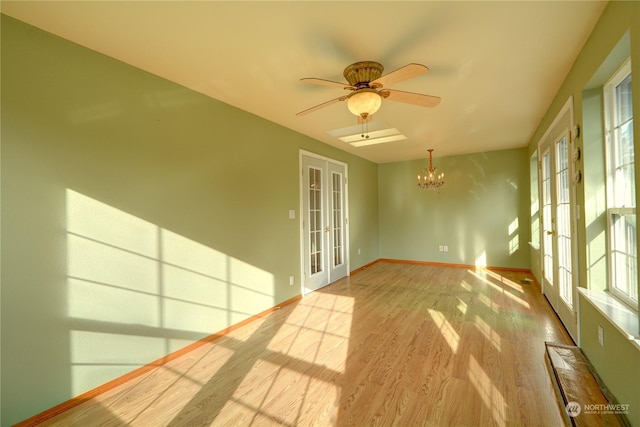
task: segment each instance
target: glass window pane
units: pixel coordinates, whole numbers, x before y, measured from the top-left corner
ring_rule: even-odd
[[[632,110],[631,75],[630,73],[624,80],[616,86],[615,94],[616,96],[616,109],[618,113],[617,118],[618,123],[622,123],[627,121],[631,119],[633,114]]]
[[[631,84],[631,70],[630,61],[622,66],[605,86],[605,117],[607,129],[607,183],[609,218],[608,240],[610,249],[609,254],[610,290],[615,291],[637,302],[638,296],[636,226],[635,206],[636,202],[635,191],[635,162],[633,126],[633,114]]]
[[[309,180],[308,184],[309,206],[308,216],[309,220],[309,251],[310,273],[313,274],[323,271],[323,267],[321,263],[323,250],[321,241],[322,233],[321,208],[322,210],[321,199],[321,190],[322,170],[310,167],[309,170]]]
[[[559,289],[560,295],[568,305],[572,306],[573,300],[572,274],[571,237],[570,194],[569,165],[569,152],[568,135],[564,135],[556,144],[556,193],[557,197],[556,208],[556,219],[558,280]]]
[[[611,232],[611,255],[612,261],[613,283],[614,288],[633,299],[637,300],[638,296],[637,291],[637,252],[636,223],[635,214],[622,214],[615,213],[611,214]]]
[[[538,183],[538,160],[537,151],[530,157],[530,213],[531,217],[530,221],[531,233],[531,239],[534,244],[539,244],[540,240],[540,217],[539,206]]]
[[[551,167],[550,154],[548,151],[543,154],[542,161],[542,193],[543,207],[542,211],[543,217],[543,238],[544,258],[543,263],[544,275],[549,284],[554,285],[553,272],[553,245],[551,232],[553,231],[551,197]]]

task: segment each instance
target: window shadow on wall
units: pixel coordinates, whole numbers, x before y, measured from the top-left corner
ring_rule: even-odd
[[[220,252],[72,190],[66,191],[67,227],[67,279],[70,370],[72,394],[76,395],[162,357],[214,332],[222,330],[274,305],[274,279],[271,273]]]

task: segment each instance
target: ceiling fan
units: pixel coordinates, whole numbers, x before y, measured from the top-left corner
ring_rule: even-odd
[[[302,82],[340,88],[351,91],[350,93],[328,101],[297,113],[297,116],[302,116],[346,99],[349,110],[363,123],[369,121],[371,117],[380,107],[382,99],[407,103],[425,107],[434,107],[440,103],[440,97],[385,88],[395,83],[424,74],[430,70],[422,64],[411,63],[382,76],[384,68],[380,63],[373,61],[360,61],[345,67],[343,74],[348,83],[344,83],[318,78],[302,78]]]

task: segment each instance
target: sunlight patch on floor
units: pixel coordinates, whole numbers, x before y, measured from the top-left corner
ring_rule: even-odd
[[[495,313],[499,313],[500,311],[500,305],[484,294],[479,294],[477,299],[481,302]]]
[[[496,350],[501,351],[501,339],[500,335],[493,330],[494,329],[480,317],[477,314],[474,319],[474,323],[476,327],[482,334],[487,340],[487,341],[491,343]]]
[[[469,359],[468,378],[475,389],[478,393],[487,409],[491,412],[493,419],[497,425],[502,426],[506,425],[505,419],[506,415],[504,398],[498,389],[493,384],[491,380],[484,370],[476,360],[473,355],[469,355]]]
[[[306,297],[299,303],[271,341],[267,348],[274,349],[283,349],[283,341],[288,342],[286,355],[314,364],[322,365],[335,372],[345,372],[350,331],[351,331],[354,300],[350,297],[337,295],[316,293],[311,297]],[[315,343],[310,347],[309,342]]]
[[[485,275],[489,271],[485,270],[479,273],[478,271],[468,270],[469,273],[483,281],[488,286],[497,292],[512,300],[525,308],[530,309],[530,306],[528,302],[517,296],[512,292],[506,290],[502,287],[494,283],[493,280],[488,279]],[[497,309],[501,306],[490,299],[490,298],[483,294],[479,295],[479,299],[489,307],[493,307],[495,305]],[[513,282],[507,279],[507,282],[499,282],[510,287],[515,286]],[[522,294],[522,290],[521,288],[517,290]],[[498,275],[501,279],[503,277]],[[495,308],[494,311],[498,312]]]
[[[515,282],[500,274],[490,270],[485,271],[486,276],[492,277],[499,282],[520,293],[524,295],[524,291],[521,285]]]
[[[472,287],[467,281],[463,280],[460,282],[460,286],[467,291],[472,291]]]
[[[449,346],[454,354],[457,352],[459,342],[460,338],[444,315],[440,312],[432,309],[428,309],[428,312],[434,321],[440,331],[441,334],[446,341]]]
[[[457,298],[458,302],[457,306],[456,307],[463,315],[466,314],[468,306],[466,303],[459,298]]]
[[[501,287],[490,282],[487,282],[488,285],[498,292],[515,302],[527,309],[531,308],[530,307],[529,303],[521,298],[513,294],[512,292],[506,291],[502,288]]]

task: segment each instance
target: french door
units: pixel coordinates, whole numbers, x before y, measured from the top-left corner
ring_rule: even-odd
[[[308,153],[301,153],[301,225],[302,291],[303,295],[313,291],[346,276],[349,270],[348,263],[347,180],[347,165],[342,163]]]
[[[556,219],[554,213],[555,209],[555,190],[554,192],[555,181],[552,166],[552,149],[545,143],[541,158],[541,174],[540,174],[542,186],[541,192],[542,198],[542,236],[541,240],[542,258],[542,290],[552,306],[557,312],[559,293],[555,277],[557,259],[556,254],[556,248],[554,236],[556,231],[555,223]]]
[[[542,291],[575,341],[577,334],[577,312],[576,307],[577,287],[575,238],[576,222],[572,213],[575,209],[575,188],[572,182],[573,173],[571,131],[573,122],[571,98],[541,141],[538,148],[540,161],[540,190],[542,210],[541,244],[542,270]]]

